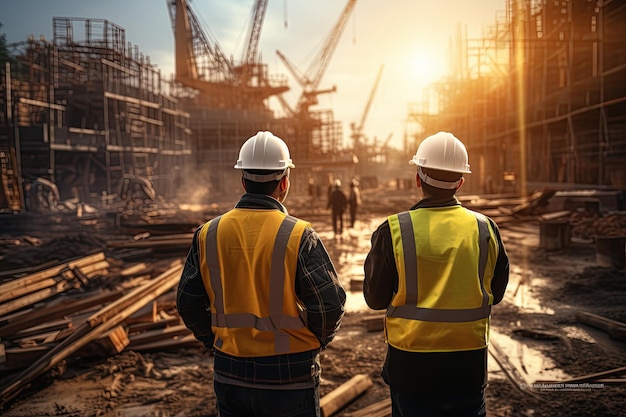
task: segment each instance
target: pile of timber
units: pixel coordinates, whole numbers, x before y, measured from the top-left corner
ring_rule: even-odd
[[[577,237],[585,239],[593,239],[598,236],[626,236],[626,212],[617,212],[605,214],[592,212],[575,212],[569,218],[569,222],[571,226],[571,233],[572,237]]]
[[[175,291],[182,269],[182,259],[171,259],[154,264],[137,263],[115,272],[109,271],[116,259],[107,259],[102,251],[90,255],[57,264],[38,271],[26,274],[0,284],[0,409],[17,395],[35,379],[66,359],[112,356],[125,350],[141,351],[175,349],[190,346],[200,346],[191,333],[181,322],[175,310]],[[105,278],[108,285],[101,285]]]

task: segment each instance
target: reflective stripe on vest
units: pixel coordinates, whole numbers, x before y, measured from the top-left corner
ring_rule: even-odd
[[[210,221],[206,236],[206,260],[209,271],[211,286],[215,296],[213,304],[215,311],[211,316],[213,326],[225,328],[253,328],[257,330],[273,332],[275,350],[275,354],[286,353],[290,351],[290,336],[280,329],[301,329],[305,327],[301,318],[283,315],[283,294],[285,271],[284,259],[287,251],[288,244],[292,231],[298,220],[290,216],[286,216],[282,222],[276,237],[272,255],[270,278],[269,308],[270,312],[269,317],[259,317],[250,313],[242,313],[226,314],[224,308],[223,290],[217,248],[217,228],[222,216],[219,216]],[[215,346],[219,348],[222,346],[222,340],[216,337]]]
[[[418,293],[417,282],[417,257],[414,233],[410,213],[405,212],[398,214],[402,240],[406,280],[406,300],[404,305],[398,306],[388,306],[387,317],[394,317],[433,322],[468,322],[488,318],[492,309],[489,303],[489,296],[485,289],[484,282],[484,274],[488,259],[490,234],[487,220],[474,213],[478,222],[479,240],[479,254],[478,273],[482,295],[482,307],[471,309],[434,309],[417,307]]]

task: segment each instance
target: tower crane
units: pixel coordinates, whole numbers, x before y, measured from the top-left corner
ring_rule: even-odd
[[[297,105],[297,111],[302,114],[307,115],[309,108],[317,103],[317,95],[336,91],[336,87],[319,91],[319,85],[343,32],[347,21],[355,5],[357,0],[348,0],[338,20],[326,39],[323,46],[314,58],[304,74],[302,74],[278,49],[276,53],[303,89]]]
[[[176,65],[176,80],[182,84],[200,90],[206,103],[214,107],[231,108],[264,108],[264,100],[273,95],[289,91],[286,83],[274,86],[270,84],[266,66],[260,64],[257,59],[259,40],[268,0],[255,0],[246,46],[241,64],[237,66],[226,58],[217,40],[211,39],[203,29],[196,15],[186,0],[167,0],[168,9],[175,39]],[[253,76],[258,78],[256,85],[253,81]]]
[[[176,73],[175,74],[178,81],[192,87],[201,87],[203,82],[219,83],[232,80],[233,73],[230,63],[216,40],[210,39],[203,29],[197,17],[185,0],[168,0],[168,10],[175,38]]]
[[[352,132],[351,137],[353,141],[353,149],[358,150],[362,145],[362,139],[364,135],[362,131],[372,103],[381,78],[382,73],[384,68],[384,64],[381,64],[371,91],[359,123],[358,125],[351,123]]]
[[[246,38],[247,40],[243,53],[241,64],[241,83],[246,86],[251,77],[255,75],[260,76],[257,70],[257,66],[259,61],[258,56],[258,48],[261,31],[267,8],[268,0],[255,0],[251,14],[251,20],[248,33]]]

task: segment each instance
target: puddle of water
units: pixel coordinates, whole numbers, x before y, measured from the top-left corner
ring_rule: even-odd
[[[528,273],[518,268],[514,267],[510,272],[507,296],[514,305],[525,311],[534,312],[552,315],[555,314],[553,309],[542,304],[540,302],[535,295],[535,289],[547,285],[548,283],[547,279],[542,277],[533,277]]]
[[[564,380],[572,377],[560,370],[558,365],[539,350],[534,348],[527,340],[519,341],[496,331],[492,328],[490,332],[492,345],[505,356],[511,366],[515,367],[514,378],[519,377],[524,379],[516,382],[516,383],[529,385],[538,380]],[[488,369],[490,376],[496,379],[501,377],[505,377],[501,372],[502,370],[496,362],[490,358],[488,365]]]

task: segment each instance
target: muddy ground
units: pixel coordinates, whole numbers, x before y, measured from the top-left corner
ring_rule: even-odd
[[[626,323],[626,275],[625,271],[597,265],[593,241],[574,241],[564,249],[548,251],[540,248],[539,225],[536,218],[529,217],[500,225],[511,263],[511,276],[504,302],[492,309],[492,340],[487,398],[489,416],[626,416],[626,385],[622,382],[594,382],[559,385],[540,381],[560,381],[626,366],[626,344],[613,339],[604,332],[579,323],[574,315],[580,311],[595,313]],[[138,353],[129,351],[101,360],[73,360],[53,369],[6,407],[0,414],[7,417],[42,416],[105,416],[109,417],[160,416],[217,416],[212,386],[212,356],[200,347],[171,352]],[[367,331],[363,320],[379,313],[367,309],[357,283],[363,277],[362,264],[369,248],[371,233],[388,213],[408,209],[415,199],[414,195],[396,198],[392,205],[373,204],[379,196],[365,193],[364,207],[354,228],[346,230],[340,239],[333,236],[328,213],[321,205],[312,212],[304,197],[291,196],[286,203],[292,214],[311,220],[330,252],[348,294],[347,313],[336,339],[322,354],[322,397],[358,374],[368,374],[374,383],[367,391],[338,412],[336,416],[347,416],[367,406],[389,398],[388,390],[379,373],[386,353],[382,331]],[[38,236],[31,234],[45,241],[51,236],[42,231]],[[624,379],[624,373],[604,379]]]

